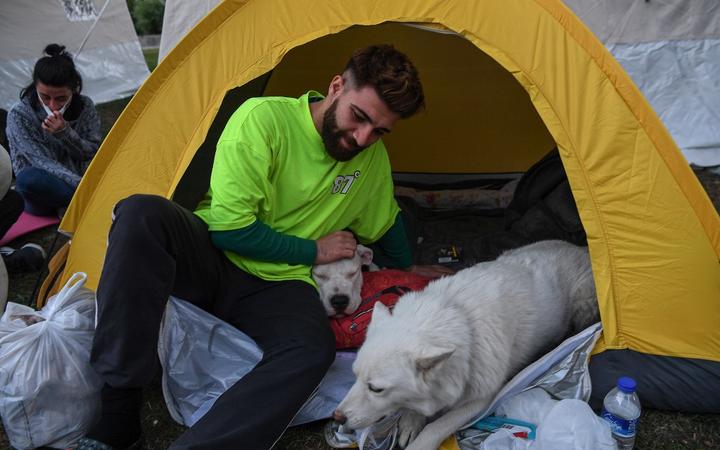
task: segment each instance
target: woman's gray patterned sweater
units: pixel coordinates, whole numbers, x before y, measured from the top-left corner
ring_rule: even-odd
[[[42,121],[48,116],[40,104],[34,109],[27,95],[8,112],[6,130],[13,169],[16,175],[25,168],[32,167],[43,169],[76,188],[81,178],[100,145],[101,138],[99,117],[91,98],[81,95],[83,107],[77,119],[67,122],[67,127],[62,131],[52,134],[41,128]]]

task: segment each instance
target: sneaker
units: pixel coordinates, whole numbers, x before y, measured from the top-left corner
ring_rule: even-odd
[[[9,247],[4,247],[0,248],[0,254],[2,257],[9,273],[20,273],[37,271],[43,268],[46,258],[46,254],[43,248],[37,244],[29,243],[16,250]]]

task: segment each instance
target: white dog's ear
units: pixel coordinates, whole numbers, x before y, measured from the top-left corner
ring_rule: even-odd
[[[391,313],[389,309],[386,305],[379,301],[373,305],[372,317],[371,321],[377,323],[390,317]]]
[[[418,372],[425,372],[435,367],[448,358],[455,352],[455,348],[435,346],[430,346],[422,350],[421,354],[417,357],[415,361]]]
[[[373,255],[373,251],[369,248],[359,244],[357,247],[356,251],[360,258],[362,265],[370,265],[372,261]]]

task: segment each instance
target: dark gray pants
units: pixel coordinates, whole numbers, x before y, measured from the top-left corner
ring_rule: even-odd
[[[173,444],[172,449],[269,449],[281,435],[294,416],[321,380],[334,358],[334,339],[315,287],[300,281],[266,281],[250,275],[236,267],[211,243],[206,224],[190,212],[159,196],[135,195],[118,203],[109,236],[109,244],[98,289],[98,321],[90,362],[107,384],[115,388],[134,388],[147,386],[158,371],[157,345],[161,318],[169,295],[189,301],[236,327],[254,339],[264,352],[263,359],[255,368],[220,397],[208,413]]]

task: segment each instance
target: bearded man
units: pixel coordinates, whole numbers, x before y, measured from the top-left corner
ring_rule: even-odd
[[[342,74],[332,78],[326,97],[312,90],[299,98],[269,97],[249,99],[232,115],[219,139],[208,192],[193,213],[162,197],[136,194],[116,204],[106,260],[97,291],[98,321],[91,357],[93,367],[105,381],[102,396],[102,417],[77,448],[132,448],[141,436],[140,415],[142,392],[158,371],[157,342],[162,315],[169,295],[191,302],[239,329],[252,338],[263,350],[262,362],[219,397],[210,410],[172,445],[172,449],[270,449],[323,378],[335,355],[334,338],[311,275],[311,266],[354,256],[357,243],[376,243],[395,262],[393,266],[433,276],[449,273],[438,266],[414,267],[394,194],[390,164],[381,136],[391,131],[398,120],[412,116],[425,104],[418,72],[406,56],[387,44],[362,49],[354,53]]]

